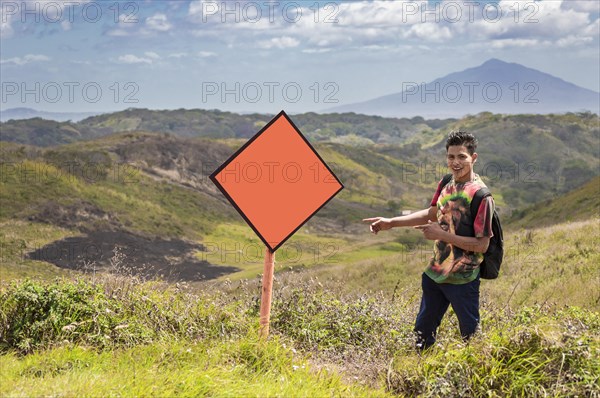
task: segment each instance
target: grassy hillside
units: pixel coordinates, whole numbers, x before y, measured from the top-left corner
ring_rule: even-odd
[[[292,117],[302,132],[314,143],[324,143],[343,155],[343,159],[335,158],[346,175],[352,177],[357,167],[365,167],[373,186],[355,190],[360,195],[349,199],[364,203],[370,200],[365,194],[372,192],[377,198],[384,197],[383,203],[393,200],[406,203],[410,207],[420,207],[425,201],[421,196],[446,173],[444,143],[446,134],[454,128],[474,132],[480,140],[479,159],[476,169],[497,195],[501,211],[507,214],[512,210],[565,193],[581,185],[600,172],[597,166],[600,156],[597,149],[600,144],[600,132],[597,115],[590,113],[570,113],[558,115],[503,115],[484,112],[460,119],[426,120],[418,117],[410,119],[394,119],[352,114],[299,114]],[[21,121],[11,121],[2,124],[2,140],[41,146],[57,145],[82,140],[88,140],[121,132],[149,131],[162,134],[167,133],[182,137],[209,137],[221,139],[248,139],[271,119],[268,115],[239,115],[227,112],[195,110],[153,111],[145,109],[129,109],[125,111],[92,117],[75,124],[53,122],[36,119]],[[352,206],[346,206],[340,214],[352,213]],[[140,149],[129,147],[127,149],[141,153]]]
[[[77,123],[48,121],[40,119],[19,120],[2,123],[2,140],[41,146],[50,146],[122,132],[147,131],[160,133],[165,132],[184,137],[241,138],[248,139],[269,121],[274,115],[254,114],[243,115],[215,110],[185,109],[160,111],[133,108],[122,111],[90,117]],[[350,136],[357,138],[363,143],[397,143],[420,132],[440,128],[456,119],[436,120],[425,120],[420,117],[396,119],[354,114],[355,113],[321,115],[313,113],[293,115],[294,121],[309,139],[316,141],[344,141]]]
[[[143,132],[126,132],[49,148],[41,148],[1,141],[2,169],[0,200],[0,220],[4,226],[1,242],[3,253],[0,270],[7,277],[36,274],[52,276],[63,271],[49,269],[45,259],[67,268],[81,268],[85,264],[83,251],[91,247],[103,255],[90,258],[105,267],[113,256],[111,244],[120,245],[130,261],[146,268],[146,264],[163,269],[174,266],[183,275],[207,262],[222,267],[237,267],[240,271],[232,278],[237,279],[252,277],[260,272],[262,252],[258,239],[208,178],[209,174],[243,143],[244,139],[181,138],[172,135]],[[345,189],[289,241],[281,255],[283,260],[293,260],[290,268],[300,269],[330,263],[335,256],[347,263],[369,257],[380,257],[380,247],[386,252],[408,251],[422,240],[418,233],[412,232],[378,242],[369,241],[360,219],[377,215],[391,216],[405,209],[419,209],[427,206],[438,178],[446,172],[444,163],[430,163],[434,159],[441,160],[443,151],[438,142],[428,149],[420,149],[425,142],[400,145],[381,144],[365,146],[351,146],[333,142],[316,142],[315,147],[345,184]],[[552,206],[545,202],[540,211],[518,208],[519,203],[531,204],[546,197],[561,197],[559,189],[551,184],[556,174],[538,173],[532,182],[526,174],[511,174],[517,181],[501,181],[484,174],[492,168],[478,162],[477,170],[492,188],[497,206],[504,217],[514,211],[511,221],[517,227],[538,225],[536,219],[550,220],[547,214],[552,213],[556,222],[577,218],[597,203],[593,181],[581,193],[575,193]],[[495,123],[503,123],[506,134],[518,134],[517,122],[544,125],[555,116],[545,116],[532,120],[524,116],[505,116],[482,114],[452,123],[476,129]],[[591,116],[561,115],[542,134],[558,136],[560,124],[588,126]],[[40,223],[48,225],[54,241],[44,241],[30,238]],[[480,135],[481,146],[480,159],[492,156],[484,148],[496,145],[491,132]],[[582,166],[560,189],[565,189],[591,173],[589,168]],[[595,161],[591,153],[573,151],[570,161],[579,158],[582,165]],[[539,150],[527,155],[520,150],[513,152],[515,156],[533,160],[545,154]],[[144,255],[144,249],[153,238],[158,253]],[[68,258],[50,258],[57,251],[70,253]],[[585,136],[588,127],[571,128],[578,134]],[[565,204],[570,202],[578,203],[571,212]],[[510,228],[509,218],[504,218],[506,226]]]
[[[47,272],[46,260],[67,268],[82,268],[85,263],[86,251],[97,251],[89,260],[99,267],[106,267],[113,256],[111,242],[123,249],[125,255],[134,254],[129,260],[141,266],[149,260],[152,266],[165,268],[173,263],[195,265],[206,261],[223,267],[232,265],[245,270],[235,278],[251,277],[259,273],[262,254],[254,255],[259,240],[207,177],[241,144],[208,139],[187,139],[161,134],[134,132],[104,137],[96,140],[46,148],[39,148],[4,142],[0,144],[3,162],[0,197],[0,221],[3,226],[1,241],[3,252],[0,270],[5,278],[34,274],[54,276],[57,272]],[[333,148],[324,146],[317,149],[346,182],[346,189],[295,236],[286,249],[296,261],[295,267],[305,267],[320,263],[322,252],[332,245],[347,247],[358,239],[353,234],[362,230],[360,219],[370,212],[384,213],[392,196],[386,195],[387,179],[346,158]],[[55,240],[31,239],[40,224],[45,224]],[[144,254],[147,244],[164,252],[148,259]],[[225,253],[232,251],[244,251],[245,261]],[[195,245],[195,250],[183,249]],[[33,259],[29,254],[37,250]]]
[[[234,286],[229,294],[212,291],[195,292],[185,285],[169,286],[159,283],[141,283],[135,278],[97,276],[93,279],[65,280],[44,283],[24,281],[0,287],[0,376],[3,380],[0,391],[3,396],[74,395],[249,396],[482,396],[496,395],[537,396],[590,396],[600,387],[597,369],[600,365],[600,317],[597,311],[570,305],[552,305],[547,302],[530,305],[516,304],[509,289],[503,292],[501,301],[483,300],[481,331],[466,345],[459,337],[456,319],[450,311],[442,324],[437,346],[422,355],[414,351],[412,329],[418,301],[409,294],[390,296],[384,293],[346,294],[326,282],[313,281],[286,285],[277,280],[271,317],[271,338],[265,342],[257,338],[259,291],[244,283]],[[568,300],[569,292],[558,292],[557,298]],[[568,275],[563,280],[568,284],[575,277]]]
[[[600,292],[594,288],[600,284],[600,273],[597,265],[600,261],[600,253],[596,249],[600,232],[598,228],[600,217],[590,220],[524,230],[507,231],[505,238],[505,254],[500,277],[496,280],[482,282],[482,297],[491,303],[500,303],[517,306],[541,304],[555,305],[568,304],[581,306],[600,311]],[[389,243],[375,242],[388,238],[405,239],[403,230],[394,230],[371,237],[364,237],[372,255],[363,257],[360,250],[346,252],[341,250],[329,258],[329,262],[301,272],[283,272],[279,277],[282,284],[292,286],[317,278],[321,282],[349,294],[382,291],[389,297],[410,297],[414,300],[419,300],[420,276],[432,254],[433,246],[429,241],[410,248],[393,248]],[[281,263],[283,271],[286,263]]]
[[[58,122],[37,118],[23,120],[11,120],[7,122],[0,123],[0,140],[5,141],[13,142],[21,144],[39,146],[50,146],[64,144],[92,138],[98,136],[95,132],[86,127],[70,122]]]
[[[539,227],[561,223],[567,221],[572,221],[598,218],[600,215],[600,177],[595,177],[581,187],[554,199],[549,199],[523,209],[514,211],[509,221],[511,227],[516,228],[520,227],[524,228]]]

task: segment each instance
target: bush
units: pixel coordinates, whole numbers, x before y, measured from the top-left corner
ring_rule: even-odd
[[[401,395],[422,396],[591,396],[600,390],[600,381],[598,371],[600,367],[600,333],[598,313],[576,308],[569,308],[563,311],[553,311],[540,307],[525,307],[518,311],[498,310],[490,313],[486,321],[491,327],[486,327],[467,345],[459,341],[449,340],[441,347],[434,348],[416,361],[410,357],[396,357],[394,366],[388,373],[386,383],[389,391]]]
[[[161,290],[158,283],[133,284],[123,290],[124,282],[115,283],[115,276],[101,285],[82,280],[72,282],[59,280],[49,284],[27,280],[13,283],[0,292],[0,352],[11,350],[26,353],[67,342],[87,345],[99,348],[126,347],[153,342],[165,338],[222,338],[246,332],[248,326],[238,303],[223,303],[216,297],[209,298],[193,295],[177,288]]]

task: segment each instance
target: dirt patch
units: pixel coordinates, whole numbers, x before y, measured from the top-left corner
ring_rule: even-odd
[[[239,271],[237,267],[225,266],[215,266],[196,256],[197,252],[205,252],[203,245],[179,239],[146,238],[124,231],[90,231],[86,235],[66,238],[62,240],[56,241],[27,254],[27,258],[51,263],[63,268],[78,270],[86,272],[108,272],[140,276],[148,278],[159,277],[169,281],[199,281],[217,278],[221,276]]]

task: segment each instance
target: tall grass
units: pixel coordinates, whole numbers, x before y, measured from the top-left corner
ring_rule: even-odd
[[[379,243],[381,252],[390,244],[389,254],[373,257],[369,246],[361,247],[354,257],[351,251],[339,253],[346,260],[307,269],[276,273],[271,318],[271,337],[266,343],[257,337],[261,280],[213,281],[199,288],[182,283],[171,285],[158,281],[145,281],[129,274],[126,259],[115,258],[113,274],[90,274],[78,278],[47,281],[20,280],[0,285],[0,396],[80,395],[243,396],[549,396],[597,396],[600,389],[600,318],[597,285],[599,280],[596,219],[540,229],[522,230],[506,234],[507,254],[499,280],[482,282],[482,318],[479,332],[466,344],[460,337],[456,318],[450,309],[440,328],[437,345],[423,353],[415,351],[412,331],[421,293],[417,282],[426,258],[419,252],[401,250],[398,242]]]
[[[274,292],[271,341],[263,342],[257,337],[259,297],[256,289],[248,284],[236,286],[234,294],[198,294],[184,285],[170,286],[157,282],[125,281],[108,277],[92,280],[41,282],[23,281],[4,286],[0,294],[0,349],[2,356],[3,395],[36,395],[45,390],[68,395],[150,395],[157,391],[164,395],[279,396],[382,395],[384,390],[393,395],[452,396],[591,396],[599,390],[600,348],[600,315],[596,312],[574,307],[530,306],[515,310],[505,306],[484,305],[481,330],[470,342],[464,343],[459,335],[455,317],[449,313],[442,325],[437,346],[424,353],[413,350],[412,327],[417,304],[398,297],[393,301],[382,295],[345,295],[331,291],[315,280],[290,288],[280,287]],[[86,382],[93,374],[94,380],[115,377],[117,382]]]

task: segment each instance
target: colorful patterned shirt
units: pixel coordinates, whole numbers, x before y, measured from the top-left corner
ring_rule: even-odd
[[[478,175],[474,173],[474,179],[465,183],[455,183],[454,178],[444,187],[440,181],[436,192],[431,202],[431,206],[437,206],[437,217],[439,225],[446,231],[455,234],[460,230],[459,236],[492,237],[492,219],[494,204],[492,197],[488,196],[482,200],[477,213],[475,217],[471,217],[470,210],[471,201],[478,190],[486,186]],[[434,246],[434,254],[425,272],[431,279],[438,283],[464,284],[475,280],[479,273],[479,265],[483,259],[483,253],[464,250],[451,244],[436,239]]]

